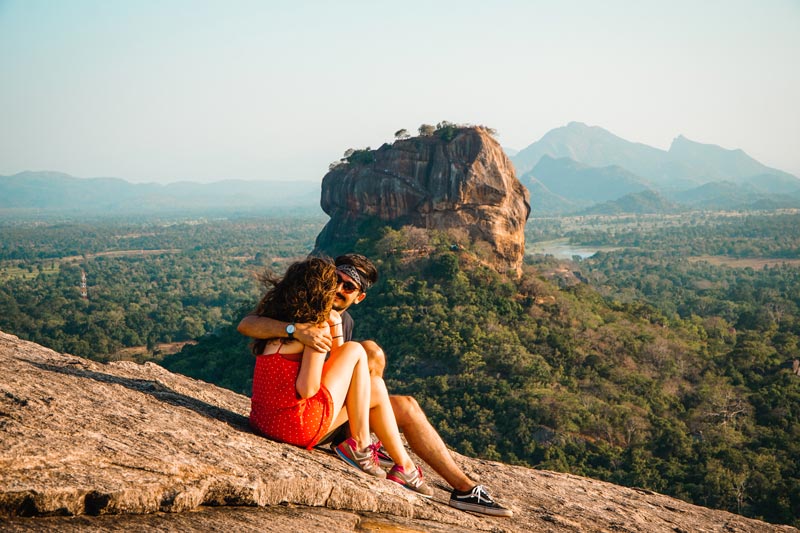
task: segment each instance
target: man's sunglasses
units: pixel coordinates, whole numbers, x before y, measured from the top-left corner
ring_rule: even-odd
[[[342,284],[342,289],[344,293],[349,294],[353,293],[354,291],[359,290],[359,287],[353,283],[349,281],[344,280],[341,276],[337,274],[338,282],[340,284]]]

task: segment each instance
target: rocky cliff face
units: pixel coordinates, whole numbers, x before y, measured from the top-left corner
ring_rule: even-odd
[[[496,266],[501,269],[519,269],[524,252],[524,226],[530,211],[529,193],[516,177],[513,167],[500,146],[485,129],[477,127],[455,129],[453,139],[445,140],[441,135],[423,136],[398,141],[369,153],[359,161],[355,158],[334,168],[322,180],[321,208],[332,217],[317,239],[316,248],[322,251],[336,250],[338,242],[355,242],[361,228],[375,222],[396,227],[407,225],[428,229],[464,228],[468,231],[473,241],[480,240],[490,244],[496,255]]]
[[[172,373],[156,365],[119,362],[105,365],[58,353],[0,331],[0,531],[271,531],[554,532],[789,532],[798,530],[787,526],[774,526],[725,512],[706,509],[648,491],[626,488],[575,476],[506,465],[453,455],[467,474],[485,484],[516,513],[513,519],[489,518],[455,510],[446,505],[448,494],[444,481],[429,473],[436,492],[432,500],[421,499],[391,482],[363,476],[323,450],[308,451],[270,441],[251,433],[247,423],[249,399],[224,389]]]

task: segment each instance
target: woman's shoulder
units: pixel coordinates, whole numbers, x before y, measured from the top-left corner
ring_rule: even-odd
[[[296,340],[287,341],[286,339],[272,339],[267,341],[263,351],[261,355],[271,355],[277,353],[284,355],[287,354],[300,354],[303,352],[304,346],[300,341]]]

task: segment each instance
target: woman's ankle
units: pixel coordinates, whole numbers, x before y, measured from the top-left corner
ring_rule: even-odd
[[[410,461],[406,463],[395,463],[395,466],[400,467],[403,471],[404,472],[411,472],[415,470],[416,466],[414,462]]]
[[[363,451],[372,444],[369,434],[367,434],[366,438],[362,437],[354,436],[352,437],[356,444],[358,451]]]

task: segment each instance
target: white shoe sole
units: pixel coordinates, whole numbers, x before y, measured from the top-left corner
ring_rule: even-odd
[[[503,508],[502,509],[489,507],[482,505],[450,500],[449,505],[457,509],[487,515],[501,517],[509,517],[513,516],[513,512],[511,510]]]

